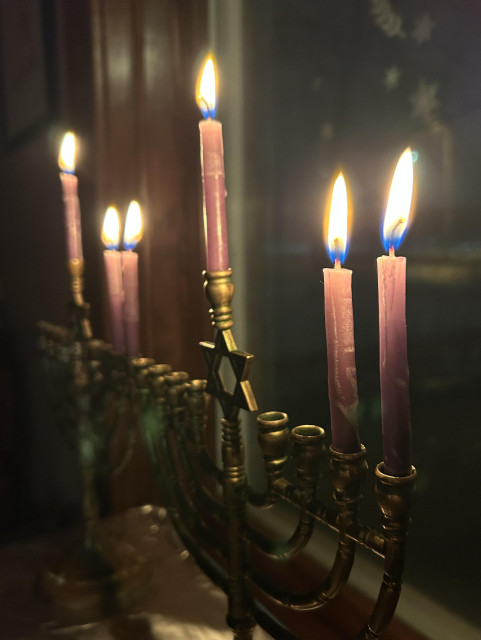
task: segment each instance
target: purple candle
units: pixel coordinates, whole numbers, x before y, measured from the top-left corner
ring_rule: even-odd
[[[207,271],[219,271],[229,269],[229,263],[225,205],[226,190],[225,185],[222,128],[222,124],[214,119],[216,107],[214,63],[212,57],[208,57],[204,65],[197,89],[197,102],[205,119],[199,123],[200,136],[204,224]]]
[[[412,200],[413,184],[413,169],[411,148],[407,148],[401,156],[394,173],[383,228],[383,242],[390,255],[379,257],[377,261],[378,279],[380,354],[380,373],[384,469],[386,474],[396,476],[408,475],[411,471],[411,440],[409,386],[409,373],[407,353],[406,316],[405,310],[406,298],[406,258],[395,256],[395,251],[400,245],[406,233]]]
[[[62,186],[65,216],[66,235],[67,243],[67,251],[69,260],[83,260],[80,218],[80,208],[78,196],[78,180],[74,173],[75,169],[76,144],[75,135],[71,132],[67,132],[64,136],[59,155],[59,166],[61,170],[60,177]]]
[[[334,183],[332,195],[328,231],[328,248],[330,256],[334,263],[334,269],[324,269],[325,315],[328,368],[328,382],[333,448],[344,453],[354,453],[361,449],[358,427],[358,393],[355,354],[351,283],[352,271],[340,268],[347,252],[347,224],[348,206],[346,185],[341,172]]]
[[[138,255],[133,250],[142,237],[142,224],[140,207],[137,201],[132,201],[129,206],[125,226],[123,243],[126,250],[122,252],[122,262],[123,278],[125,302],[124,307],[124,314],[127,354],[132,357],[137,357],[140,353],[139,324],[140,326],[139,301],[138,268]]]
[[[120,252],[117,250],[119,242],[119,220],[118,213],[115,207],[109,207],[106,212],[102,232],[102,240],[106,248],[104,252],[104,257],[105,269],[108,293],[112,336],[111,335],[113,349],[119,353],[125,353],[125,342],[123,318],[124,295],[123,290],[122,268]]]

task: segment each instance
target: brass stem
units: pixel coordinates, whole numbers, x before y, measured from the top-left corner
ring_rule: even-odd
[[[245,511],[246,507],[245,492],[244,447],[239,419],[228,420],[223,418],[222,426],[223,494],[224,505],[227,517],[228,567],[229,581],[227,622],[233,631],[235,640],[250,640],[255,623],[251,611],[252,605],[246,577],[249,569],[247,550],[243,534],[245,526]]]

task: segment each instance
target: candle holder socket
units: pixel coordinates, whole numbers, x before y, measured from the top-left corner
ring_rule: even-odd
[[[362,489],[368,469],[366,458],[366,449],[362,444],[360,452],[347,453],[340,452],[332,446],[330,448],[330,456],[329,471],[334,489],[334,498],[338,504],[348,501],[356,500],[360,499]]]
[[[291,432],[292,448],[292,456],[295,463],[301,492],[308,492],[307,501],[311,500],[320,475],[320,466],[325,454],[326,450],[324,442],[325,436],[325,432],[321,427],[314,425],[300,425],[293,428]]]
[[[232,280],[232,271],[230,269],[222,271],[204,271],[204,287],[207,298],[211,306],[210,311],[213,326],[220,330],[230,329],[233,325],[232,308],[232,301],[234,293],[234,286]]]
[[[386,535],[395,535],[399,533],[405,534],[406,530],[410,523],[411,517],[411,513],[415,498],[415,485],[417,474],[415,467],[411,467],[411,474],[406,476],[391,476],[384,473],[384,463],[380,462],[377,466],[375,471],[376,479],[375,491],[378,504],[382,514],[382,522]]]
[[[165,376],[171,373],[172,367],[167,364],[157,364],[149,367],[148,372],[150,387],[154,397],[157,399],[165,399],[166,385]]]
[[[84,304],[83,292],[84,286],[84,280],[83,276],[84,272],[84,260],[82,259],[75,258],[68,261],[68,266],[71,278],[71,285],[72,299],[76,305],[81,306]]]

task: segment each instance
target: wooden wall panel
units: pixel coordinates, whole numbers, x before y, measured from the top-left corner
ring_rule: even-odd
[[[196,61],[205,45],[206,29],[206,7],[204,2],[161,0],[92,0],[92,22],[98,155],[99,223],[107,205],[114,201],[124,216],[129,201],[134,198],[140,200],[144,215],[144,236],[139,246],[141,341],[143,353],[198,377],[205,375],[204,363],[197,342],[210,336],[206,302],[202,288],[203,253],[198,128],[199,115],[194,100]],[[139,445],[130,469],[114,485],[113,507],[118,509],[157,498],[145,453]]]

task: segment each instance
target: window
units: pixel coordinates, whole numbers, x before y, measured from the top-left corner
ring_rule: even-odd
[[[370,469],[382,458],[379,386],[376,257],[383,252],[379,230],[392,172],[402,150],[410,143],[419,156],[416,165],[418,184],[416,215],[400,252],[408,261],[407,303],[414,461],[419,473],[418,498],[408,555],[406,582],[471,625],[481,623],[476,594],[478,590],[481,485],[477,472],[481,459],[480,389],[481,381],[481,180],[481,47],[481,6],[474,0],[460,2],[375,0],[304,0],[245,0],[241,2],[211,2],[211,28],[221,76],[218,117],[224,122],[229,236],[236,288],[238,346],[256,354],[252,381],[262,410],[277,409],[288,412],[291,425],[313,422],[329,429],[323,304],[322,268],[331,265],[323,244],[322,214],[335,167],[343,165],[351,190],[355,217],[346,267],[353,270],[353,296],[362,440],[368,448]],[[363,519],[374,526],[379,515],[368,498]],[[446,638],[454,637],[443,619]]]

